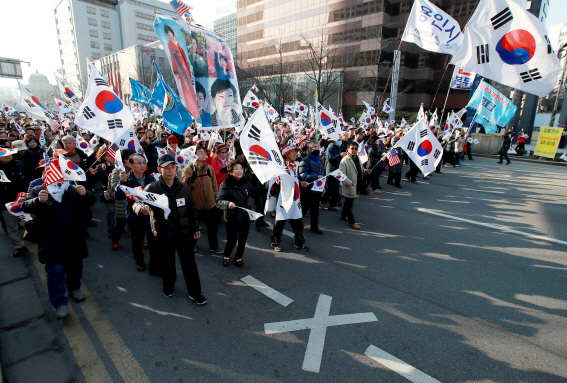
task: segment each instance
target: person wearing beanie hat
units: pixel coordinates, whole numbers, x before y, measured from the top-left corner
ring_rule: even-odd
[[[224,182],[227,172],[228,154],[228,149],[227,145],[223,144],[218,144],[215,150],[217,155],[212,159],[210,164],[213,168],[216,176],[217,186],[220,186],[221,183]]]
[[[169,154],[175,157],[177,155],[178,147],[178,140],[176,136],[172,135],[170,135],[167,139],[167,147],[166,149],[168,153]]]

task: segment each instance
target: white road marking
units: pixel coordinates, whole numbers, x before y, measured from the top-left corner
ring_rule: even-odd
[[[332,297],[324,295],[320,295],[313,318],[303,319],[281,322],[267,323],[264,325],[266,334],[274,334],[278,333],[309,329],[311,330],[302,367],[303,370],[312,372],[319,373],[320,369],[325,340],[326,330],[328,326],[335,326],[371,322],[377,321],[375,314],[371,312],[329,316]]]
[[[412,366],[381,349],[373,345],[370,345],[365,352],[366,355],[380,364],[404,377],[414,383],[442,383]]]
[[[425,184],[429,184],[431,183],[420,181],[418,181],[416,180],[417,183]],[[407,182],[411,182],[408,180],[407,179],[407,178],[405,178],[403,179]]]
[[[441,217],[460,221],[469,223],[480,226],[489,227],[489,228],[520,235],[533,239],[537,239],[559,244],[563,245],[567,245],[567,242],[544,236],[537,235],[508,228],[501,226],[484,223],[471,220],[450,215],[436,212],[421,208],[417,208],[417,211]]]
[[[285,230],[284,229],[282,234],[287,236],[291,238],[295,238],[295,234],[289,231]],[[268,222],[269,228],[274,229],[274,225]]]
[[[249,275],[241,279],[242,281],[255,289],[266,296],[285,307],[286,307],[294,301],[292,299],[279,292],[268,286],[262,282],[253,277]]]

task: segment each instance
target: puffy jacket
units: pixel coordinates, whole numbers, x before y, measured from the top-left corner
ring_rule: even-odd
[[[157,181],[146,186],[145,191],[153,193],[167,196],[169,203],[169,208],[171,212],[166,220],[163,210],[150,205],[150,216],[151,228],[157,243],[168,243],[173,241],[177,243],[190,241],[193,237],[196,231],[200,231],[197,215],[197,210],[190,186],[179,181],[176,176],[171,187],[167,186],[162,177]],[[133,213],[143,217],[148,217],[139,212],[144,206],[138,202],[134,204]]]
[[[333,142],[328,147],[326,151],[326,173],[327,175],[332,172],[338,169],[341,161],[343,157],[341,155],[341,148],[337,144]]]
[[[308,152],[307,155],[299,165],[299,179],[310,183],[318,179],[318,175],[323,175],[324,171],[323,161],[319,157],[312,154]],[[319,192],[312,192],[315,193],[321,193]]]
[[[17,197],[19,192],[25,192],[28,188],[30,180],[30,173],[28,167],[21,161],[12,159],[12,161],[5,163],[0,163],[0,168],[11,182],[0,182],[0,210],[6,210],[5,203],[14,202]]]
[[[62,201],[58,202],[50,195],[45,203],[39,202],[38,195],[44,187],[40,185],[33,188],[27,198],[22,205],[22,211],[26,213],[35,214],[34,224],[36,225],[38,234],[38,253],[40,262],[47,265],[64,264],[71,259],[82,259],[88,256],[86,241],[87,226],[90,219],[90,206],[96,202],[96,197],[87,190],[85,196],[80,196],[74,186],[70,185],[67,191],[63,194]]]
[[[251,210],[253,210],[248,203],[249,197],[257,198],[258,196],[257,189],[251,185],[251,183],[242,178],[237,181],[233,176],[228,175],[226,180],[220,185],[219,193],[216,202],[216,207],[224,211],[224,219],[227,224],[230,225],[242,226],[250,223],[248,212],[238,208],[230,209],[228,206],[231,201],[237,206]]]
[[[211,160],[211,165],[214,170],[215,176],[216,176],[217,186],[220,186],[223,181],[224,183],[225,177],[227,173],[226,165],[228,164],[228,159],[226,160],[224,164],[223,163],[221,159],[217,156],[215,156],[215,158]],[[222,172],[220,171],[223,170]]]
[[[126,197],[126,196],[122,189],[118,187],[116,187],[114,196],[115,200],[126,200],[126,214],[127,224],[131,231],[142,231],[151,230],[150,221],[148,216],[141,215],[139,216],[133,212],[134,201]],[[130,171],[126,182],[119,181],[119,185],[126,186],[132,188],[140,187],[141,185],[132,171]],[[155,178],[147,171],[145,171],[144,174],[145,187],[154,182],[155,182]]]
[[[216,203],[216,199],[218,194],[218,187],[215,174],[213,169],[210,165],[206,164],[202,167],[194,164],[183,169],[181,181],[182,182],[190,185],[194,200],[198,210],[208,210],[214,208]]]

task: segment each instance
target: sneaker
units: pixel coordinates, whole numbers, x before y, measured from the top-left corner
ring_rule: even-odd
[[[14,257],[21,257],[25,255],[27,251],[27,248],[25,247],[21,248],[20,248],[14,251],[13,256]]]
[[[309,248],[307,246],[303,245],[299,246],[301,245],[294,244],[294,248],[304,251],[309,251]]]
[[[58,320],[63,319],[69,316],[69,311],[67,305],[62,305],[64,306],[58,306],[60,307],[56,308],[56,317]]]
[[[210,252],[218,254],[223,254],[224,252],[224,250],[223,250],[218,247],[215,249],[209,249]]]
[[[337,206],[333,206],[331,207],[327,210],[334,211],[338,211],[340,210]]]
[[[163,291],[163,295],[168,298],[173,296],[175,294],[173,288],[166,288],[164,287]]]
[[[445,164],[443,164],[442,167],[447,167],[447,165]]]
[[[502,164],[503,162],[502,161],[498,161],[497,164]]]
[[[326,210],[327,208],[324,204],[320,203],[319,205],[319,209],[322,210]]]
[[[77,302],[81,302],[85,300],[86,298],[85,294],[79,289],[71,292],[70,291],[70,295],[73,300]]]
[[[359,230],[362,228],[356,223],[352,223],[354,224],[350,224],[348,225],[354,229]]]
[[[381,194],[381,191],[377,189],[376,189],[372,191],[372,194]]]
[[[202,295],[197,296],[199,297],[194,298],[190,295],[188,295],[189,299],[193,300],[194,301],[199,305],[205,305],[207,302],[206,298]]]
[[[118,250],[119,246],[118,242],[117,241],[113,241],[111,244],[112,251],[113,250]]]
[[[277,252],[283,252],[284,250],[282,246],[280,245],[271,244],[272,248]]]
[[[461,165],[460,164],[456,164],[455,167],[461,167]]]
[[[144,242],[143,242],[142,246],[142,250],[145,250],[149,248],[148,244]]]

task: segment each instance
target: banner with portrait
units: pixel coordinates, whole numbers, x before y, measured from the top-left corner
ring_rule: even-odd
[[[236,76],[235,65],[230,49],[222,38],[211,32],[187,24],[182,20],[176,21],[166,16],[157,16],[154,23],[154,29],[164,48],[170,61],[181,101],[186,108],[204,128],[220,129],[239,126],[243,120],[242,109]]]

